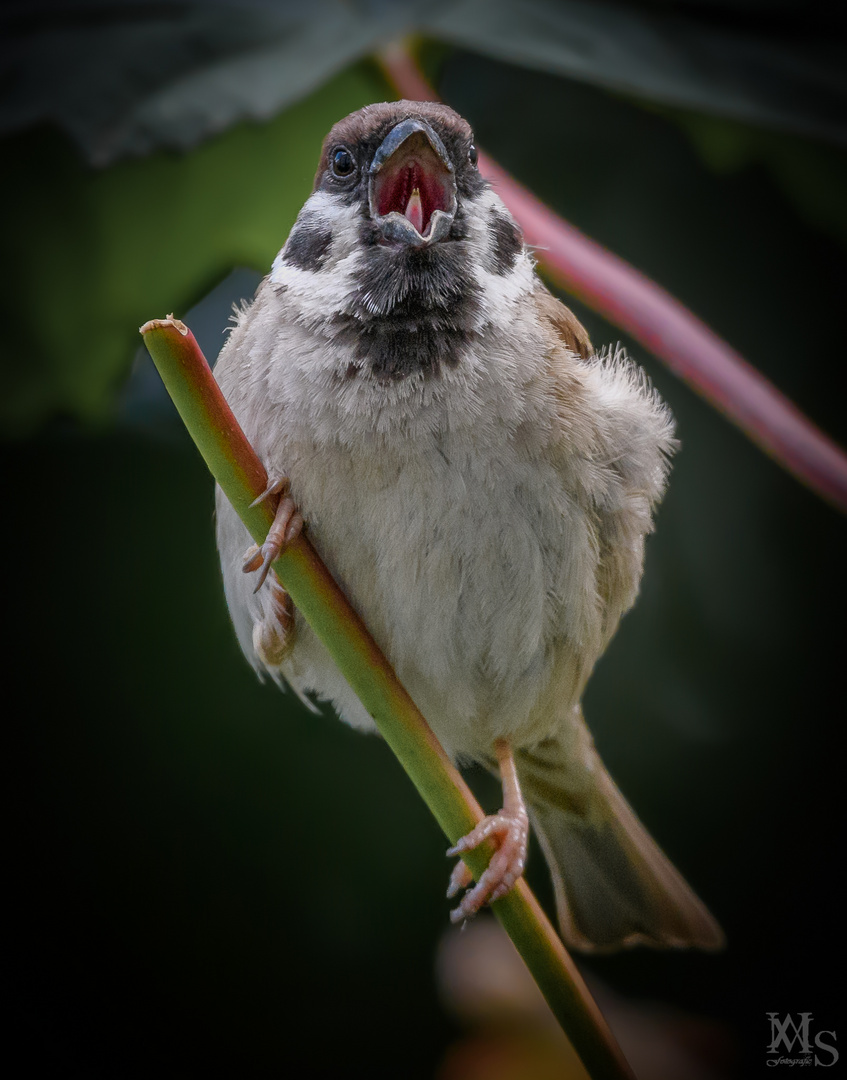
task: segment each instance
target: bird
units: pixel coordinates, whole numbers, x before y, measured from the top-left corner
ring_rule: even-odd
[[[720,926],[636,817],[599,758],[580,705],[588,678],[640,588],[646,536],[663,493],[676,443],[673,417],[643,372],[619,347],[595,351],[579,319],[543,284],[517,222],[480,171],[473,132],[467,121],[445,104],[402,100],[369,105],[336,122],[323,142],[313,189],[254,299],[238,308],[214,371],[222,391],[268,474],[265,497],[278,496],[274,522],[264,544],[256,546],[220,489],[216,493],[216,531],[226,600],[240,647],[260,678],[270,677],[308,702],[327,701],[351,727],[373,733],[375,724],[278,580],[271,564],[303,527],[450,756],[460,764],[480,763],[502,779],[503,805],[453,846],[448,896],[461,898],[450,917],[459,923],[506,894],[524,872],[532,827],[552,874],[558,922],[566,945],[590,953],[633,947],[720,949],[724,941]],[[489,839],[496,848],[477,882],[461,856]]]

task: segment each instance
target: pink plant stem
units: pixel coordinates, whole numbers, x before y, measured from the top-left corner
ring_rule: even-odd
[[[523,229],[526,242],[536,248],[539,262],[557,284],[641,343],[784,468],[840,510],[847,513],[847,454],[768,380],[682,304],[653,281],[563,220],[482,152],[478,164]],[[388,78],[402,95],[413,100],[439,100],[408,51],[404,47],[390,46],[378,57]]]

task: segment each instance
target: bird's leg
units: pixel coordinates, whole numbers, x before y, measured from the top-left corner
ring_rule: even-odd
[[[497,739],[494,745],[500,770],[503,790],[503,809],[496,814],[488,816],[446,853],[452,857],[473,849],[487,839],[492,838],[498,842],[498,848],[476,886],[465,894],[458,907],[451,912],[451,921],[459,922],[476,914],[484,905],[500,898],[509,892],[524,871],[527,856],[529,821],[520,788],[511,745],[507,739]],[[472,873],[461,860],[452,873],[447,896],[452,897],[472,881]]]
[[[267,581],[268,590],[264,604],[264,617],[254,623],[252,638],[254,650],[261,661],[268,667],[278,667],[294,643],[294,604],[271,567],[285,546],[293,541],[303,529],[303,519],[288,493],[289,482],[286,476],[270,480],[266,488],[254,502],[253,507],[273,495],[280,495],[274,519],[265,541],[261,546],[253,545],[245,553],[242,568],[245,573],[259,572],[254,594]]]
[[[271,482],[266,489],[253,504],[254,506],[272,494],[280,494],[274,521],[261,548],[255,545],[246,552],[242,568],[245,573],[259,572],[254,592],[258,592],[265,580],[272,564],[279,556],[284,547],[293,541],[301,532],[303,525],[303,519],[288,491],[288,478],[282,478]]]

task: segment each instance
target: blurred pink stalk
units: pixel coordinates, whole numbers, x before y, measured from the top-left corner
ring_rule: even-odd
[[[491,159],[480,152],[479,169],[495,185],[501,198],[522,226],[526,242],[537,249],[538,260],[556,283],[641,343],[744,432],[779,464],[841,511],[847,513],[847,454],[772,384],[682,304],[644,275],[563,220]],[[412,100],[439,100],[407,49],[394,45],[384,50],[378,58],[387,76],[402,96]]]

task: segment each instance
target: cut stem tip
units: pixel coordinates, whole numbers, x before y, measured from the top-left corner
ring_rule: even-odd
[[[187,336],[189,332],[188,327],[180,320],[175,318],[172,312],[163,319],[153,319],[148,321],[139,328],[139,331],[142,336],[151,330],[173,327],[183,336]]]

